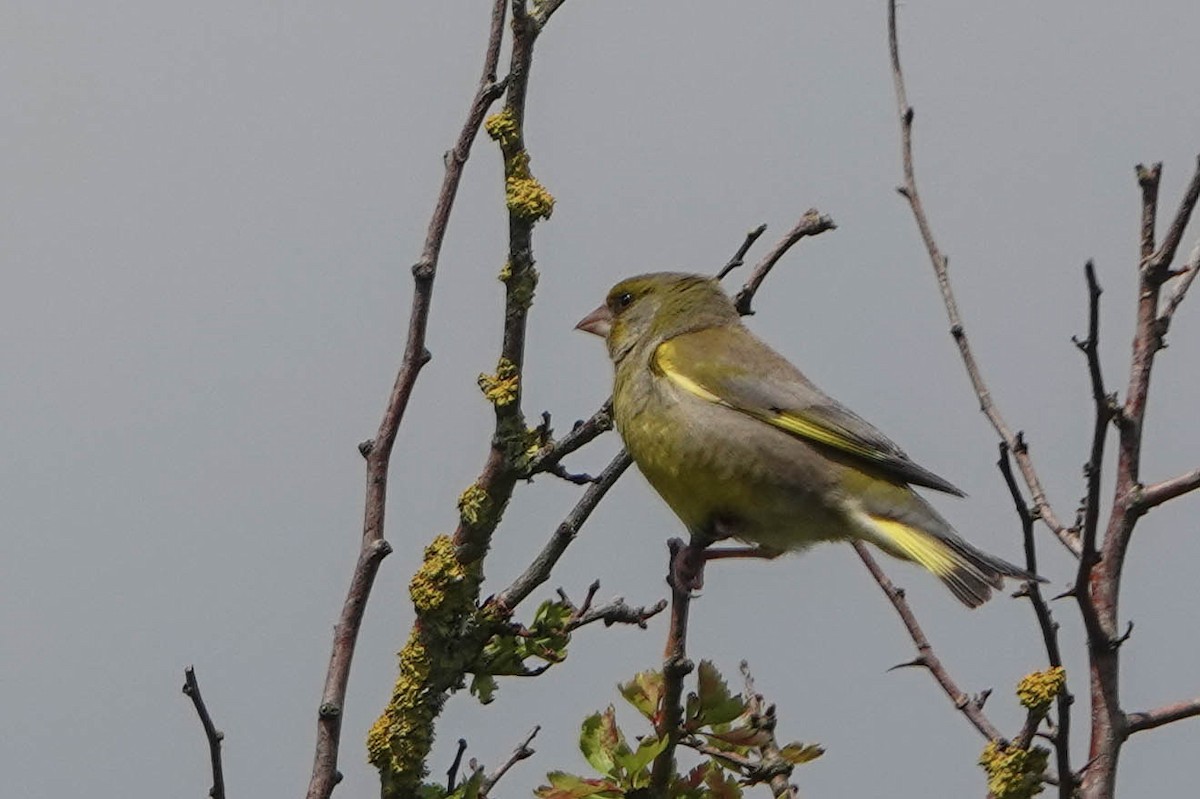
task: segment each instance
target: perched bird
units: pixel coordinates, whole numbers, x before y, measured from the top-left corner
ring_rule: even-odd
[[[615,368],[613,407],[616,426],[638,468],[686,526],[695,541],[705,543],[732,537],[753,545],[765,556],[803,549],[819,541],[863,539],[896,557],[918,563],[935,575],[969,608],[983,604],[1006,577],[1036,579],[1024,570],[969,545],[911,486],[920,486],[960,496],[964,493],[947,481],[918,465],[878,430],[820,390],[797,369],[745,327],[733,303],[714,277],[679,273],[653,273],[625,279],[610,290],[606,302],[578,323],[577,328],[604,337]]]

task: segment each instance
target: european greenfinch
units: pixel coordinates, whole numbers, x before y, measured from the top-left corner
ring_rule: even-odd
[[[580,321],[577,328],[604,337],[615,368],[613,407],[615,425],[636,465],[701,546],[727,537],[745,541],[766,556],[803,549],[819,541],[859,539],[931,571],[969,608],[984,603],[1005,577],[1036,579],[1026,571],[969,545],[911,485],[963,496],[959,488],[917,464],[878,430],[817,388],[798,369],[749,331],[716,278],[682,273],[657,273],[628,278],[611,289],[604,304]]]

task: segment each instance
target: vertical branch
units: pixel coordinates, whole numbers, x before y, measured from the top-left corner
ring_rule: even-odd
[[[1088,291],[1088,331],[1086,340],[1072,339],[1086,359],[1094,408],[1093,433],[1089,457],[1084,467],[1086,489],[1081,514],[1081,527],[1082,549],[1074,585],[1071,592],[1078,602],[1088,639],[1098,647],[1105,647],[1109,638],[1088,588],[1094,570],[1100,560],[1097,544],[1099,522],[1102,467],[1108,428],[1115,411],[1115,398],[1106,391],[1099,356],[1099,307],[1102,290],[1097,280],[1093,262],[1088,261],[1084,268]],[[1153,235],[1153,217],[1148,220],[1143,212],[1142,236]],[[1144,197],[1145,202],[1152,206],[1155,201],[1153,197]],[[1152,240],[1148,249],[1152,250]]]
[[[552,10],[540,5],[535,13],[528,11],[525,0],[513,0],[513,39],[504,109],[487,121],[486,130],[498,143],[503,157],[509,225],[508,256],[500,276],[506,287],[505,307],[500,354],[495,376],[481,376],[480,386],[495,408],[495,434],[481,474],[472,488],[484,513],[473,517],[465,513],[453,537],[459,562],[465,566],[477,563],[486,553],[492,534],[519,478],[527,448],[525,422],[521,402],[527,320],[538,280],[531,247],[534,223],[551,215],[554,199],[529,171],[530,157],[525,145],[524,118],[534,46]]]
[[[1137,177],[1142,196],[1138,297],[1128,385],[1125,401],[1117,411],[1118,451],[1113,502],[1097,565],[1088,576],[1088,600],[1095,611],[1097,631],[1089,630],[1090,686],[1092,705],[1092,732],[1089,748],[1089,764],[1083,776],[1083,795],[1089,799],[1110,799],[1114,795],[1117,764],[1122,744],[1129,735],[1129,720],[1120,707],[1119,688],[1120,669],[1119,648],[1128,635],[1119,635],[1119,595],[1124,561],[1135,525],[1142,512],[1140,470],[1144,423],[1153,364],[1158,351],[1164,347],[1163,336],[1169,320],[1160,316],[1161,286],[1173,277],[1170,267],[1200,194],[1200,159],[1162,244],[1155,249],[1154,222],[1157,212],[1161,164],[1137,167]],[[1175,312],[1169,298],[1167,311]]]
[[[912,130],[915,111],[908,103],[899,54],[895,0],[888,0],[888,34],[894,89],[901,126],[901,143],[904,184],[896,189],[908,202],[926,248],[938,283],[950,326],[950,332],[957,346],[982,411],[1002,441],[1007,444],[1030,491],[1035,511],[1067,549],[1077,556],[1080,550],[1079,536],[1059,520],[1050,505],[1026,445],[1009,427],[994,402],[970,346],[949,278],[948,259],[939,249],[917,188],[913,163]]]
[[[221,748],[223,733],[216,729],[202,697],[193,666],[188,666],[185,670],[185,683],[182,690],[192,701],[203,728],[209,749],[213,784],[209,792],[210,799],[225,799],[225,792]]]
[[[1060,799],[1070,799],[1074,796],[1075,780],[1070,764],[1070,709],[1074,700],[1065,687],[1056,697],[1056,724],[1053,735]],[[1036,542],[1033,533],[1034,520],[1014,475],[1008,447],[1001,441],[998,465],[1013,500],[1015,509],[1021,522],[1026,560],[1026,569],[1031,574],[1037,574]],[[1030,580],[1022,587],[1021,593],[1028,597],[1034,610],[1043,639],[1049,666],[1062,668],[1063,664],[1058,637],[1059,625],[1055,620],[1037,582]],[[1031,735],[1036,727],[1028,725]]]
[[[495,79],[504,27],[506,0],[494,0],[488,40],[481,78],[455,146],[446,154],[444,176],[419,259],[413,267],[414,288],[407,339],[402,361],[375,438],[359,445],[367,466],[363,529],[360,551],[335,630],[331,655],[318,713],[318,725],[313,768],[307,795],[308,799],[328,799],[340,776],[337,770],[342,715],[352,659],[365,610],[379,565],[392,549],[383,536],[389,462],[396,436],[420,370],[432,357],[424,346],[434,279],[441,249],[461,177],[474,140],[488,110],[504,89]]]
[[[452,536],[439,536],[426,548],[424,560],[409,584],[416,615],[408,641],[399,654],[399,674],[387,706],[368,733],[367,748],[370,761],[379,769],[383,797],[412,797],[427,772],[426,760],[433,743],[435,723],[451,690],[461,685],[500,620],[493,605],[481,610],[478,605],[484,558],[518,479],[526,472],[531,450],[538,442],[538,432],[527,430],[521,404],[526,325],[537,281],[532,252],[533,224],[551,214],[554,199],[531,175],[522,127],[535,41],[559,2],[534,3],[532,13],[524,0],[512,0],[512,33],[509,72],[504,85],[505,107],[484,122],[485,131],[498,142],[504,159],[505,193],[509,224],[508,257],[499,274],[506,287],[500,354],[495,374],[479,376],[479,386],[496,411],[494,432],[481,474],[459,497],[459,524]],[[503,26],[503,0],[496,0],[500,22],[492,29],[499,36]],[[477,126],[486,108],[471,119]]]
[[[664,687],[662,718],[659,734],[667,736],[667,745],[653,763],[649,788],[652,796],[658,799],[666,797],[675,768],[674,752],[679,739],[683,712],[682,704],[683,680],[695,668],[686,655],[686,641],[691,592],[686,581],[679,579],[679,563],[697,557],[703,560],[703,549],[696,549],[675,537],[668,542],[670,553],[670,567],[668,579],[672,593],[669,629],[663,664]]]

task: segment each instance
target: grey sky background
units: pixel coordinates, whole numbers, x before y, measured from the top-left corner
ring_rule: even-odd
[[[441,175],[441,156],[459,129],[481,63],[489,3],[7,2],[0,32],[0,374],[0,527],[0,680],[6,713],[0,765],[10,797],[204,796],[210,784],[202,731],[180,689],[183,666],[193,662],[225,741],[230,796],[297,797],[307,782],[330,635],[358,547],[364,469],[354,445],[373,434],[400,356],[415,259]],[[993,553],[1020,558],[1019,529],[995,465],[996,449],[950,340],[929,266],[903,200],[882,2],[714,4],[569,0],[538,44],[526,126],[534,171],[559,201],[534,241],[542,279],[531,319],[525,411],[551,410],[560,432],[592,412],[609,392],[610,369],[600,343],[570,329],[619,277],[656,268],[715,271],[756,223],[771,224],[758,254],[811,205],[833,215],[840,229],[800,245],[771,276],[750,325],[826,388],[971,496],[935,500],[965,536]],[[1103,354],[1111,388],[1123,390],[1131,329],[1138,203],[1133,164],[1164,160],[1163,216],[1172,212],[1200,147],[1198,4],[910,1],[901,8],[901,40],[916,117],[918,176],[985,374],[1008,421],[1025,430],[1059,515],[1073,514],[1091,425],[1086,368],[1068,338],[1085,330],[1084,260],[1095,257],[1104,293]],[[795,775],[806,797],[984,795],[978,738],[924,672],[885,670],[913,655],[903,628],[849,547],[829,546],[771,564],[718,564],[693,609],[690,649],[732,675],[747,657],[763,692],[779,705],[781,737],[823,742],[829,754]],[[392,544],[367,613],[346,707],[340,797],[376,794],[362,739],[387,697],[411,616],[405,587],[427,540],[455,524],[455,499],[482,466],[492,414],[473,383],[498,354],[505,233],[500,158],[486,138],[476,143],[443,252],[428,341],[435,358],[421,377],[393,459],[388,536]],[[589,629],[576,636],[568,661],[537,681],[506,680],[488,708],[463,693],[446,707],[432,764],[443,773],[461,735],[480,762],[497,765],[536,722],[538,755],[505,778],[498,795],[523,797],[550,769],[585,770],[574,743],[583,716],[620,700],[614,684],[659,662],[666,620],[645,631]],[[1128,565],[1122,615],[1137,625],[1123,657],[1123,703],[1134,710],[1197,694],[1197,499],[1189,496],[1142,521]],[[987,709],[1011,733],[1024,718],[1011,689],[1045,660],[1028,604],[1003,597],[968,613],[930,576],[888,560],[945,663],[967,690],[996,689]],[[598,576],[602,596],[649,604],[665,594],[665,541],[679,525],[635,472],[602,505],[539,598],[561,585],[576,598]],[[1197,466],[1200,314],[1197,297],[1180,312],[1154,377],[1143,472],[1151,482]],[[508,584],[547,538],[581,490],[545,477],[517,492],[487,565],[488,590]],[[1125,796],[1186,794],[1200,737],[1194,720],[1143,735],[1125,749],[1119,784]],[[1087,702],[1081,631],[1073,607],[1060,601],[1080,754],[1086,742]],[[1073,566],[1043,534],[1043,574],[1065,588]],[[612,436],[570,459],[571,468],[598,470],[617,446]]]

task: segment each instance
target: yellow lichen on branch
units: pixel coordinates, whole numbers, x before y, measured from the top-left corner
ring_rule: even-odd
[[[496,373],[491,375],[484,373],[479,375],[477,382],[485,397],[496,406],[502,407],[512,403],[518,396],[520,376],[515,364],[505,358],[501,358],[498,363]]]
[[[368,760],[379,769],[383,797],[412,796],[427,773],[426,762],[433,739],[433,723],[446,699],[447,691],[461,685],[472,648],[463,644],[475,612],[475,600],[480,580],[477,569],[462,565],[457,557],[455,545],[449,536],[439,535],[426,547],[423,561],[410,583],[410,594],[418,617],[407,642],[399,654],[399,672],[390,701],[367,735]]]
[[[532,222],[541,219],[547,219],[552,215],[555,199],[533,176],[521,177],[511,176],[506,179],[506,205],[510,212],[521,219]]]
[[[1048,764],[1049,751],[1038,746],[1027,750],[1008,744],[1004,744],[990,741],[980,755],[979,763],[988,775],[987,787],[990,794],[997,799],[1028,799],[1042,792],[1043,787],[1041,778]]]
[[[1045,714],[1056,697],[1064,690],[1066,683],[1065,671],[1063,667],[1057,666],[1043,671],[1031,673],[1022,678],[1017,687],[1016,694],[1022,706],[1036,713]]]

